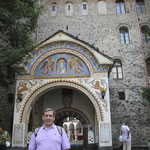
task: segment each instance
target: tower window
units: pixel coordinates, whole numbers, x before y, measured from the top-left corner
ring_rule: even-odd
[[[138,15],[140,13],[146,13],[145,4],[144,0],[136,0],[136,7]]]
[[[56,3],[53,3],[51,6],[51,16],[56,16],[57,11],[57,7]]]
[[[88,6],[86,1],[83,1],[82,4],[82,9],[81,7],[82,11],[82,15],[88,15]]]
[[[54,4],[52,7],[52,8],[53,13],[56,9]]]
[[[129,42],[129,36],[128,29],[126,27],[122,27],[119,29],[120,33],[120,40],[122,44],[128,44]]]
[[[85,4],[83,4],[83,10],[86,10],[87,9],[87,5]]]
[[[114,65],[113,69],[112,67],[113,79],[122,79],[123,78],[122,65],[121,61],[118,59],[116,59]]]
[[[71,2],[67,2],[65,8],[65,12],[66,16],[72,16],[73,12],[73,4]]]
[[[70,5],[68,5],[68,11],[70,11]]]
[[[117,14],[124,14],[125,12],[125,4],[123,0],[117,0],[116,2],[116,6]]]
[[[142,35],[142,39],[143,43],[149,43],[150,41],[150,36],[148,32],[150,29],[149,27],[145,25],[146,26],[142,26],[141,29]]]

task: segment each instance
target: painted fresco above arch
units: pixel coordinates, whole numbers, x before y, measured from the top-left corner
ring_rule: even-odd
[[[74,55],[70,54],[56,54],[48,57],[42,61],[41,62],[37,68],[34,75],[35,78],[46,77],[71,77],[84,76],[89,76],[90,74],[89,70],[87,66],[81,59]]]
[[[34,67],[35,70],[35,66],[36,66],[43,63],[38,61],[40,60],[43,61],[44,57],[48,58],[48,56],[46,56],[46,54],[53,55],[53,53],[64,54],[72,54],[78,56],[80,62],[85,62],[84,58],[82,57],[86,58],[92,67],[93,68],[93,72],[108,72],[113,64],[113,60],[111,58],[95,49],[87,43],[83,41],[81,41],[70,35],[64,32],[61,32],[59,31],[52,36],[50,37],[40,44],[40,46],[32,52],[31,52],[29,58],[27,55],[26,60],[26,64],[28,64],[24,66],[25,70],[24,74],[31,74],[31,73]],[[56,66],[53,67],[57,68],[58,64],[58,63],[52,61],[52,60],[50,61],[52,66],[53,62]],[[68,65],[68,59],[64,58],[64,61],[62,61],[63,64],[63,62]],[[75,61],[74,58],[72,57],[72,61]],[[64,74],[67,73],[68,70],[66,70]],[[37,76],[37,73],[32,73]],[[48,59],[46,63],[45,61],[45,64],[48,63]],[[88,66],[89,65],[85,63],[85,65],[86,65]],[[67,69],[69,68],[67,65]]]
[[[31,54],[31,58],[28,59],[28,63],[25,68],[26,69],[26,73],[30,73],[30,71],[32,67],[33,64],[43,55],[48,52],[53,51],[58,49],[62,49],[62,51],[58,50],[58,53],[60,53],[64,51],[64,50],[67,51],[67,50],[72,53],[75,52],[81,53],[83,55],[90,61],[96,73],[96,71],[101,71],[105,69],[99,68],[99,66],[98,62],[94,56],[90,51],[83,47],[75,43],[70,42],[66,41],[58,41],[60,42],[49,43],[43,46],[36,50],[32,53]],[[105,71],[109,68],[107,67],[106,66]]]

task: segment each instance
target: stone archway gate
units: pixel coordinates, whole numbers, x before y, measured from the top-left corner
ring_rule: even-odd
[[[27,65],[24,65],[25,72],[17,77],[15,103],[14,116],[12,145],[13,147],[17,146],[26,147],[27,141],[27,135],[30,113],[35,103],[41,95],[50,89],[53,89],[59,86],[69,87],[77,89],[87,95],[93,104],[96,112],[98,124],[99,134],[99,147],[112,146],[111,124],[110,111],[109,88],[108,80],[108,76],[113,64],[113,60],[107,56],[97,51],[92,47],[84,42],[82,42],[70,35],[61,31],[56,33],[45,41],[36,49],[30,54],[31,57],[27,58]]]

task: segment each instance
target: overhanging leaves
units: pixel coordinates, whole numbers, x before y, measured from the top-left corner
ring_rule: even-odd
[[[32,34],[35,30],[37,25],[37,21],[40,13],[41,13],[41,8],[39,4],[38,5],[38,0],[0,0],[0,51],[0,77],[1,75],[0,83],[3,79],[7,79],[7,73],[9,68],[10,71],[10,69],[15,71],[14,64],[19,64],[22,60],[22,58],[26,56],[35,46],[33,41],[32,38]]]

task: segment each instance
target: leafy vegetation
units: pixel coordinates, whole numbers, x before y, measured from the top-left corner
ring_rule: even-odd
[[[8,79],[13,78],[13,74],[17,71],[16,66],[21,62],[22,58],[26,56],[35,46],[33,41],[32,39],[32,35],[36,28],[39,15],[40,14],[42,9],[41,8],[38,2],[38,0],[0,0],[0,37],[1,35],[0,42],[0,84],[4,86],[8,84]]]

